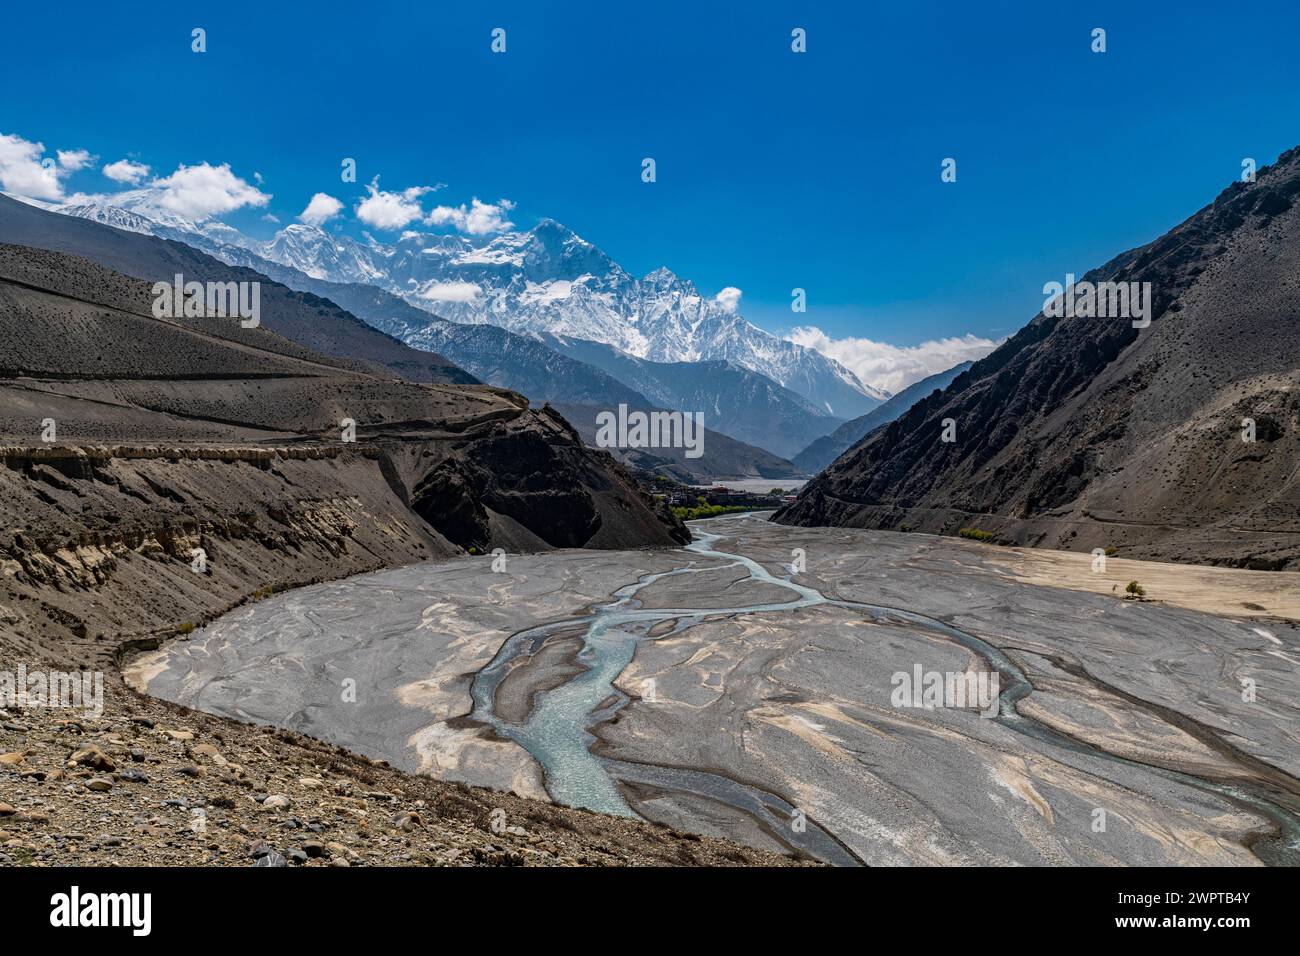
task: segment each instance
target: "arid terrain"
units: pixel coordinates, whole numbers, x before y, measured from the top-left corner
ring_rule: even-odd
[[[1248,865],[1291,861],[1300,820],[1300,725],[1295,721],[1300,630],[1249,572],[1122,563],[1149,586],[1142,602],[1090,582],[1089,566],[1061,569],[1058,587],[1020,582],[1027,564],[1000,548],[920,534],[791,528],[743,515],[695,523],[697,543],[688,549],[654,553],[565,551],[510,557],[495,571],[490,558],[467,558],[367,575],[270,598],[130,663],[129,680],[148,692],[204,711],[292,728],[423,773],[646,819],[776,852],[798,851],[831,863],[916,864]],[[973,706],[901,707],[893,697],[895,676],[923,671],[999,675],[1001,712],[992,718]],[[1172,587],[1178,570],[1196,574],[1196,595]],[[1262,575],[1279,588],[1295,588],[1295,574]],[[355,681],[356,700],[340,698],[340,683]]]

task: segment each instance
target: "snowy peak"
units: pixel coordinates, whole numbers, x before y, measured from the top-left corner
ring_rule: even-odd
[[[524,235],[526,239],[523,267],[526,278],[533,282],[543,282],[555,279],[572,281],[583,275],[606,275],[622,271],[603,252],[555,220],[546,219]],[[503,242],[503,238],[494,242]]]
[[[691,281],[683,279],[667,268],[661,266],[646,276],[641,282],[643,296],[649,297],[662,295],[698,297],[699,293]]]
[[[335,281],[370,282],[383,277],[383,272],[374,264],[372,251],[349,237],[336,237],[319,227],[306,224],[291,224],[278,231],[272,239],[257,246],[253,251],[271,260],[300,270],[313,278]]]

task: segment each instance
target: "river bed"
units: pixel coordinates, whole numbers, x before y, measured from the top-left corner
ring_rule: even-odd
[[[1294,629],[1260,632],[1244,621],[1016,582],[978,547],[932,536],[775,526],[757,514],[695,522],[696,541],[679,551],[509,554],[494,572],[490,556],[414,566],[301,589],[244,608],[131,664],[128,677],[150,693],[216,714],[291,727],[409,769],[611,813],[633,815],[840,864],[1249,864],[1293,861],[1297,842],[1297,673]],[[899,706],[896,677],[916,672],[996,674],[1001,694],[989,717],[961,706]],[[1243,701],[1243,676],[1268,691]]]

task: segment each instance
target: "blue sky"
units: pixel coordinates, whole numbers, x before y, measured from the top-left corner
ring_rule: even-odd
[[[330,227],[360,233],[354,210],[374,175],[384,191],[447,184],[419,198],[424,208],[510,199],[509,219],[522,229],[548,215],[571,226],[638,275],[664,264],[711,294],[728,285],[743,289],[742,314],[773,332],[814,325],[830,340],[861,338],[905,347],[960,334],[995,340],[1017,329],[1042,305],[1042,283],[1095,265],[1178,224],[1239,175],[1244,156],[1264,164],[1300,141],[1300,16],[1294,4],[1124,3],[430,3],[315,4],[305,14],[225,0],[219,3],[21,4],[7,10],[0,62],[0,131],[54,150],[86,149],[98,160],[61,181],[67,194],[125,188],[101,175],[103,164],[130,157],[163,178],[182,164],[223,164],[271,200],[223,217],[250,233],[269,235],[265,212],[290,223],[321,190],[346,204]],[[339,162],[346,155],[358,160],[358,184],[340,183]],[[790,289],[807,289],[808,313],[790,313]],[[790,30],[806,28],[808,53],[791,53]],[[206,28],[208,52],[191,53],[190,30]],[[507,29],[507,53],[490,52],[492,28]],[[1107,53],[1090,52],[1092,28],[1107,29]],[[957,159],[957,183],[940,182],[940,161]],[[641,182],[641,159],[656,159],[658,182]]]

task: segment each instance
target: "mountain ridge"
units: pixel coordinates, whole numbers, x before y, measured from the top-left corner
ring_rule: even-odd
[[[1293,463],[1300,455],[1300,340],[1293,323],[1300,297],[1300,150],[1298,146],[1258,172],[1254,183],[1235,182],[1200,210],[1149,244],[1126,251],[1083,276],[1081,280],[1151,283],[1151,324],[1137,329],[1129,318],[1037,315],[998,349],[837,460],[774,517],[782,523],[909,529],[949,533],[973,526],[1004,542],[1077,550],[1115,548],[1123,556],[1279,570],[1300,565],[1300,487]]]

